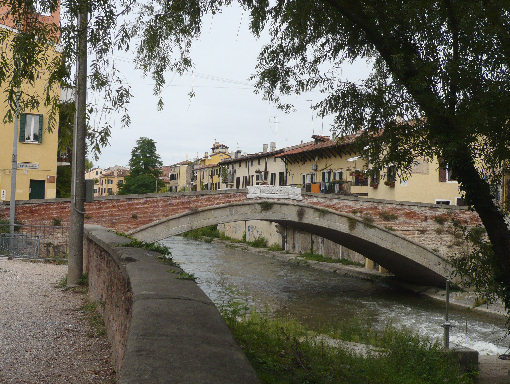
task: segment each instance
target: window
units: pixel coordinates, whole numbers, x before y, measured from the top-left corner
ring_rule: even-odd
[[[258,158],[258,165],[260,165],[261,161],[260,163],[260,158]]]
[[[437,204],[446,205],[450,205],[451,203],[451,201],[449,200],[436,199],[435,202]]]
[[[253,160],[251,160],[251,166],[253,166]]]
[[[107,184],[111,185],[112,183],[113,185],[113,180],[112,179],[108,179],[107,182]]]
[[[459,206],[466,206],[465,200],[463,198],[459,197],[457,197],[456,200],[456,205]]]
[[[439,165],[438,174],[439,172],[439,182],[455,182],[456,180],[453,176],[451,168],[450,170],[447,164],[445,167]]]
[[[368,186],[368,178],[366,173],[361,171],[362,170],[356,170],[354,173],[353,178],[354,176],[354,186]]]
[[[122,185],[123,184],[123,180],[119,180],[118,183],[118,185]]]
[[[279,185],[281,186],[285,185],[285,173],[283,172],[279,172]]]
[[[41,143],[42,141],[43,115],[31,114],[21,114],[20,119],[20,142],[31,143]]]
[[[275,185],[276,183],[276,173],[271,173],[270,178],[270,185]]]
[[[96,172],[96,175],[98,175],[98,171],[96,170],[95,174]]]
[[[108,189],[107,191],[110,196],[111,194],[112,196],[113,192],[112,188],[108,188]]]
[[[378,171],[373,171],[375,172],[371,174],[370,178],[370,182],[371,186],[375,186],[379,184],[380,182],[380,172]]]

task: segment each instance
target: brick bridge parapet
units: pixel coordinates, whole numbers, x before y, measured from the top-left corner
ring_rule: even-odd
[[[481,225],[480,219],[476,213],[463,207],[407,202],[401,202],[340,195],[307,194],[303,195],[302,203],[322,208],[330,209],[343,214],[351,215],[367,225],[376,225],[403,236],[443,256],[449,256],[464,247],[461,226],[471,227]],[[206,208],[243,202],[247,200],[247,190],[228,190],[136,195],[114,196],[98,198],[94,202],[86,204],[85,223],[101,225],[122,232],[127,232],[159,220],[180,214]],[[17,202],[16,219],[25,224],[52,225],[56,218],[64,225],[69,225],[70,207],[70,199],[53,199],[51,200],[37,200]],[[0,218],[9,218],[9,203],[0,203]]]

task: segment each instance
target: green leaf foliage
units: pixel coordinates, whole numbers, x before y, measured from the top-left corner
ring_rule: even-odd
[[[156,144],[154,140],[143,137],[137,140],[137,143],[131,153],[131,157],[129,162],[130,168],[130,174],[125,178],[124,183],[119,190],[119,194],[123,195],[128,194],[141,194],[158,192],[158,189],[164,187],[164,183],[159,178],[161,174],[162,161],[156,150]]]

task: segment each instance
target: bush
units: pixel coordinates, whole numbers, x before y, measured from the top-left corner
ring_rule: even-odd
[[[259,248],[263,248],[267,247],[267,241],[266,239],[262,237],[259,237],[253,241],[247,242],[246,243],[251,246],[254,247]]]

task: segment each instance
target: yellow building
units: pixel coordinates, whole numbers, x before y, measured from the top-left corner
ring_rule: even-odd
[[[18,151],[16,181],[16,200],[56,198],[57,153],[58,143],[58,129],[54,129],[50,132],[48,122],[52,106],[44,106],[45,90],[49,74],[45,68],[41,68],[40,75],[35,81],[34,85],[24,85],[21,90],[39,96],[40,102],[39,109],[33,109],[21,111],[17,147]],[[11,195],[11,177],[13,145],[14,123],[5,123],[0,118],[0,200],[9,202]],[[0,7],[1,18],[6,25],[0,25],[4,29],[10,32],[12,37],[15,32],[6,15],[8,10],[4,7]],[[59,23],[59,10],[52,15],[44,16],[38,14],[37,16],[43,23]],[[5,99],[0,103],[0,114],[3,118],[8,110],[8,105]],[[4,54],[13,57],[8,38],[4,44],[3,50]],[[60,87],[54,86],[50,92],[52,97],[60,97]],[[50,55],[59,55],[55,47],[49,46]],[[58,114],[55,123],[58,127]]]
[[[196,190],[217,190],[221,188],[221,173],[220,166],[217,165],[220,161],[228,159],[231,157],[228,151],[228,146],[215,142],[211,149],[212,151],[210,155],[206,152],[203,158],[198,161],[194,170],[196,186]]]
[[[396,174],[394,167],[389,167],[378,175],[369,175],[367,163],[353,150],[348,138],[341,143],[328,137],[315,135],[312,142],[301,145],[276,156],[283,159],[287,167],[287,184],[302,187],[306,192],[325,193],[340,193],[345,192],[360,196],[379,199],[455,205],[464,205],[457,181],[453,180],[448,169],[440,168],[437,159],[423,159],[414,166],[410,177],[406,180],[400,179]]]
[[[99,196],[100,177],[101,177],[104,171],[100,168],[93,168],[91,169],[85,173],[85,179],[88,180],[94,180],[94,195],[95,197]]]
[[[340,144],[326,136],[313,135],[313,142],[301,144],[275,157],[283,159],[286,165],[287,179],[287,185],[299,186],[308,192],[324,192],[333,193],[346,192],[362,196],[368,196],[368,180],[366,163],[357,156],[349,143]]]
[[[118,166],[114,166],[103,171],[99,178],[97,185],[94,186],[94,196],[105,196],[114,195],[118,194],[119,187],[123,184],[126,176],[129,175],[129,169],[125,167]]]

